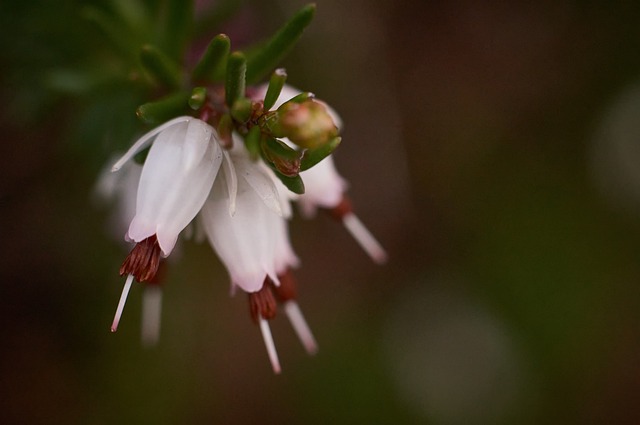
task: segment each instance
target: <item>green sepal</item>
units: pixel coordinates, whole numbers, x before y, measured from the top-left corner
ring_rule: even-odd
[[[262,144],[262,149],[265,159],[269,162],[282,174],[288,177],[294,177],[298,175],[300,171],[301,158],[304,152],[293,149],[280,140],[273,138],[266,138]]]
[[[276,102],[280,94],[285,83],[287,78],[287,74],[285,68],[279,68],[274,71],[270,79],[267,91],[265,95],[264,102],[264,111],[268,111]]]
[[[161,37],[161,45],[171,58],[177,61],[182,61],[187,43],[191,35],[191,30],[193,26],[194,7],[193,0],[163,0],[162,26],[159,33]]]
[[[231,147],[233,142],[232,138],[232,134],[234,127],[232,118],[229,114],[225,114],[221,116],[221,117],[217,127],[217,131],[218,135],[222,142],[223,147]]]
[[[288,189],[294,193],[301,195],[305,193],[305,188],[304,183],[302,179],[299,175],[292,177],[285,176],[276,169],[274,168],[275,174],[278,178]]]
[[[225,68],[230,49],[230,40],[228,36],[224,34],[219,34],[212,39],[193,71],[192,80],[196,82],[219,82],[223,79],[217,75]]]
[[[161,99],[157,101],[146,103],[138,107],[135,114],[145,123],[150,124],[159,124],[177,116],[184,115],[190,98],[190,93],[186,92],[179,92]]]
[[[256,50],[247,60],[247,83],[252,84],[257,83],[273,69],[275,68],[288,52],[293,47],[313,18],[316,8],[315,4],[309,4],[300,9],[287,23],[270,38],[264,46]]]
[[[196,110],[200,109],[204,104],[206,100],[207,92],[206,87],[195,87],[192,91],[188,103],[192,110]]]
[[[245,123],[251,118],[252,112],[252,101],[245,97],[240,97],[235,101],[230,109],[230,113],[235,120],[241,123]]]
[[[261,131],[259,126],[253,126],[249,131],[245,138],[245,146],[250,156],[253,161],[257,160],[260,156],[261,150]]]
[[[328,142],[315,149],[309,149],[305,151],[301,161],[300,167],[300,171],[304,171],[311,168],[328,156],[340,145],[341,141],[341,137],[335,137]]]
[[[267,133],[275,137],[286,137],[279,125],[279,114],[275,111],[270,111],[263,114],[258,120],[258,124],[266,134]]]
[[[175,89],[180,87],[181,81],[180,72],[177,64],[155,46],[149,45],[142,46],[140,53],[140,61],[144,68],[157,83],[170,89]]]
[[[294,193],[301,195],[305,193],[305,187],[302,178],[298,175],[291,177],[284,175],[271,163],[267,163],[274,172],[276,176],[288,189]]]
[[[230,108],[236,100],[244,96],[245,92],[247,63],[244,54],[241,52],[234,52],[228,56],[227,67],[225,82],[225,87],[226,103]]]

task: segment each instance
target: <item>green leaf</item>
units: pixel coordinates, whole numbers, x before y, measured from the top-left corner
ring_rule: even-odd
[[[150,22],[150,15],[143,3],[139,1],[125,0],[111,0],[111,4],[124,23],[126,23],[127,28],[140,39],[144,39],[145,35],[149,34],[151,29]]]
[[[229,57],[227,63],[227,68],[225,84],[226,103],[229,107],[233,105],[236,100],[245,95],[246,78],[247,63],[244,54],[240,52],[233,52]]]
[[[302,161],[300,161],[300,171],[307,170],[315,165],[330,155],[340,144],[342,137],[335,137],[328,142],[318,148],[314,149],[308,149],[304,152],[304,156],[302,157]]]
[[[204,104],[206,100],[207,92],[206,88],[202,87],[195,87],[192,91],[191,95],[188,101],[189,106],[194,110],[200,109]]]
[[[191,35],[194,13],[193,0],[164,0],[162,26],[159,31],[161,39],[160,38],[161,45],[172,59],[178,62],[182,62],[187,42]]]
[[[252,102],[245,97],[239,97],[233,104],[230,110],[232,117],[239,122],[245,123],[251,118],[252,112]]]
[[[224,34],[219,34],[212,39],[193,71],[192,78],[193,82],[202,82],[215,81],[219,69],[223,69],[226,64],[230,49],[230,40],[228,36]]]
[[[294,177],[299,175],[302,152],[293,149],[280,140],[273,138],[267,138],[262,145],[262,149],[266,160],[272,163],[275,168],[282,174],[288,177]]]
[[[232,137],[232,133],[234,128],[233,124],[233,120],[229,114],[224,114],[220,119],[217,129],[218,135],[222,143],[223,147],[231,147],[233,142]]]
[[[284,175],[277,170],[274,166],[270,164],[272,169],[274,170],[275,174],[282,183],[291,191],[295,193],[300,195],[305,193],[305,187],[302,178],[298,175],[294,177],[289,177]]]
[[[261,147],[261,131],[259,126],[253,126],[245,138],[245,146],[247,149],[252,160],[256,160],[260,157]]]
[[[136,114],[142,121],[148,124],[159,124],[177,116],[184,115],[187,107],[190,96],[190,93],[186,92],[179,92],[166,97],[157,101],[146,103],[138,107]]]
[[[264,99],[264,110],[267,111],[275,104],[287,79],[287,74],[285,68],[280,68],[275,70],[270,79],[269,85]]]
[[[140,59],[144,68],[152,77],[156,82],[165,87],[171,89],[179,88],[181,83],[180,72],[177,64],[161,51],[157,48],[151,45],[144,45],[140,52]]]
[[[136,57],[136,53],[137,46],[132,44],[129,36],[114,20],[114,19],[106,14],[101,10],[92,6],[86,6],[82,11],[82,17],[97,27],[106,37],[115,49],[126,57],[132,59]]]
[[[327,143],[326,143],[315,149],[309,149],[305,151],[301,161],[300,171],[304,171],[314,166],[325,158],[329,155],[338,147],[341,142],[341,137],[336,137]]]
[[[302,34],[304,30],[311,22],[315,13],[316,8],[315,4],[309,4],[301,9],[277,32],[268,41],[264,46],[253,53],[247,60],[247,83],[254,84],[258,82],[278,64],[295,44]]]
[[[77,96],[97,89],[99,86],[108,84],[113,78],[103,66],[99,69],[83,68],[79,67],[75,69],[53,69],[44,76],[43,81],[49,89],[63,93],[70,94]]]

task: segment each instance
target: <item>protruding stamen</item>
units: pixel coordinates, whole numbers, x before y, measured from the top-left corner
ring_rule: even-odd
[[[142,303],[142,317],[141,336],[142,344],[147,347],[151,347],[156,345],[159,339],[161,320],[162,296],[162,289],[160,285],[154,284],[147,284],[144,289]]]
[[[127,277],[117,308],[111,327],[111,332],[116,332],[126,301],[134,277],[131,273]]]
[[[380,244],[358,218],[354,213],[351,212],[344,215],[342,219],[344,225],[358,243],[377,264],[384,264],[387,260],[387,254]]]
[[[318,345],[297,303],[293,300],[289,300],[283,304],[286,313],[296,333],[306,350],[308,354],[313,355],[317,353],[318,349]]]
[[[279,374],[281,371],[281,369],[276,349],[271,332],[268,322],[263,317],[259,317],[259,323],[262,335],[267,351],[273,370],[275,374]]]

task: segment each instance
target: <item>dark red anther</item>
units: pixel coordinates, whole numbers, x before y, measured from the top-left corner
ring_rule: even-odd
[[[278,276],[280,282],[280,286],[276,286],[272,281],[271,283],[274,290],[277,298],[279,302],[283,303],[287,301],[297,299],[297,287],[295,279],[292,272],[288,268],[284,273]]]
[[[157,240],[156,235],[153,235],[136,244],[124,261],[120,269],[120,276],[132,274],[138,282],[143,282],[151,280],[155,277],[159,267],[162,252]]]
[[[341,221],[344,217],[346,215],[353,212],[352,204],[349,198],[344,194],[342,200],[333,208],[327,210],[331,217],[339,221]]]
[[[145,284],[155,286],[160,286],[164,282],[167,271],[167,262],[165,259],[161,258],[156,274],[150,279]]]
[[[256,292],[248,294],[249,304],[251,316],[253,321],[258,324],[260,318],[271,319],[275,317],[277,310],[277,306],[275,298],[271,288],[271,279],[267,277],[261,289]]]

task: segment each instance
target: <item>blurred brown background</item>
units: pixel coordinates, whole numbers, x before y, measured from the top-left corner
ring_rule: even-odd
[[[441,424],[640,423],[639,311],[640,303],[640,4],[578,1],[506,2],[350,1],[320,0],[315,20],[285,63],[292,84],[315,93],[339,111],[345,123],[343,144],[334,156],[361,218],[389,251],[389,264],[375,267],[340,226],[323,215],[310,222],[297,218],[291,225],[293,243],[304,265],[295,273],[300,283],[300,302],[321,346],[317,357],[307,358],[283,316],[272,326],[283,367],[281,377],[271,372],[258,330],[249,319],[244,296],[228,297],[228,277],[208,247],[186,242],[170,269],[165,290],[162,337],[157,349],[143,349],[139,344],[140,290],[132,289],[118,334],[107,331],[123,284],[117,273],[125,248],[107,236],[108,212],[89,201],[101,161],[107,161],[103,140],[83,140],[73,118],[84,106],[82,99],[46,104],[34,120],[29,109],[39,94],[28,90],[27,53],[57,60],[47,45],[67,45],[46,35],[66,23],[51,23],[51,5],[1,3],[2,133],[0,312],[4,330],[0,353],[0,422],[8,424],[89,424],[416,423]],[[241,45],[270,33],[304,3],[285,1],[246,1],[236,16],[220,29]],[[84,2],[64,1],[55,7],[74,15]]]

